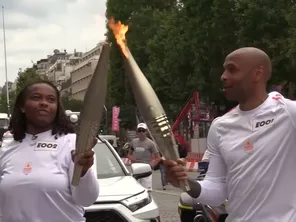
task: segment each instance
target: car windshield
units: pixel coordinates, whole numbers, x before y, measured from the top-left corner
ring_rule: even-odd
[[[104,143],[99,142],[94,148],[96,158],[97,178],[100,179],[114,177],[120,176],[124,176],[126,175],[122,167],[113,153],[108,146]]]
[[[0,127],[7,127],[8,125],[9,124],[8,119],[0,119]]]

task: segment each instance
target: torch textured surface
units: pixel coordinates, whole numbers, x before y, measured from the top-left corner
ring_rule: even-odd
[[[130,82],[133,93],[135,97],[136,102],[141,113],[148,127],[150,132],[160,151],[165,158],[175,160],[179,159],[179,155],[176,143],[169,122],[162,106],[155,92],[150,84],[138,66],[128,48],[126,48],[127,57],[125,57],[125,64],[127,69]],[[183,189],[187,192],[189,188],[184,186]]]
[[[77,133],[76,146],[76,153],[79,154],[83,153],[87,150],[90,149],[93,143],[93,139],[98,135],[99,128],[104,107],[107,89],[107,78],[109,62],[110,44],[105,43],[102,48],[101,54],[95,70],[85,95],[83,108],[80,115],[79,125]],[[77,186],[79,182],[81,175],[82,169],[79,165],[75,164],[74,168],[74,172],[72,181],[72,185]]]

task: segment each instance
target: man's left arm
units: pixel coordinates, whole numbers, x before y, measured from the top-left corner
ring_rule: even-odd
[[[151,147],[152,157],[153,157],[151,161],[151,164],[150,165],[152,169],[159,163],[161,159],[159,151],[156,147],[156,144],[152,141]]]
[[[292,122],[296,129],[296,101],[290,100],[289,101],[287,98],[286,103],[287,110]]]

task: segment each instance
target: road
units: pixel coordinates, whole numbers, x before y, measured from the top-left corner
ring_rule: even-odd
[[[152,194],[154,199],[158,205],[160,210],[161,222],[180,222],[179,216],[178,213],[178,206],[179,198],[181,191],[180,189],[176,188],[171,185],[167,185],[165,190],[162,189],[160,173],[159,169],[158,171],[153,171],[153,187]],[[189,173],[191,177],[197,176],[196,175],[196,173]]]

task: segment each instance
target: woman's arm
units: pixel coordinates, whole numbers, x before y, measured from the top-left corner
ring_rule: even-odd
[[[70,164],[68,173],[72,195],[73,198],[76,204],[86,207],[92,205],[97,199],[99,195],[99,184],[97,180],[96,159],[95,153],[94,155],[94,163],[92,167],[80,178],[80,183],[76,186],[72,186],[71,184],[73,176],[74,168],[74,163],[71,157]],[[76,136],[72,138],[71,139],[71,150],[75,150],[75,148]],[[71,156],[71,153],[69,153],[69,156]]]
[[[99,184],[95,173],[96,171],[94,165],[87,171],[87,172],[82,178],[81,176],[78,186],[74,186],[70,185],[71,186],[72,196],[76,204],[86,207],[92,205],[97,199],[99,195]],[[70,165],[69,174],[70,183],[71,183],[73,175],[74,169],[74,165],[73,161]]]

